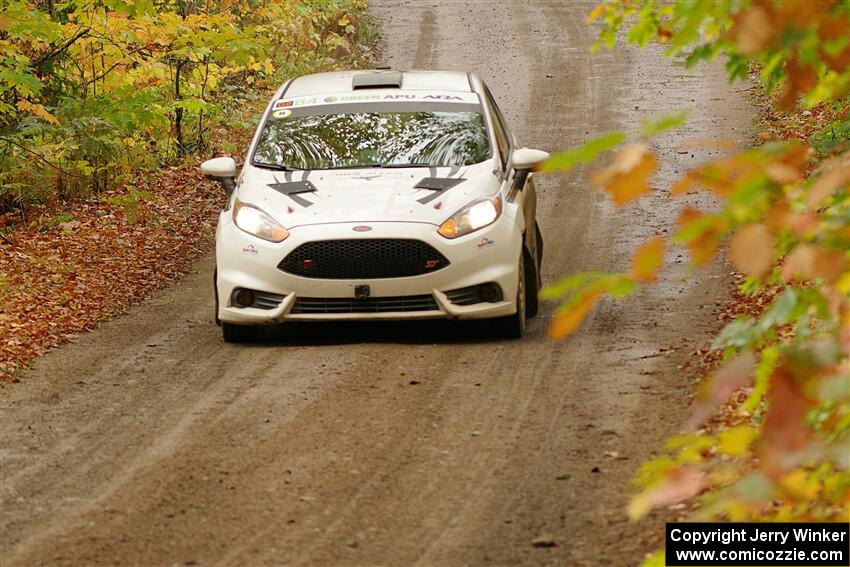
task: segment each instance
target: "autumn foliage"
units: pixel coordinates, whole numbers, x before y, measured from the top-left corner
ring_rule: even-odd
[[[808,116],[830,117],[815,131],[789,136],[761,135],[757,146],[698,166],[668,189],[673,200],[692,191],[708,191],[723,203],[712,211],[684,207],[669,245],[686,246],[694,268],[705,266],[723,254],[744,277],[739,298],[763,298],[749,316],[733,319],[713,341],[722,362],[705,381],[695,403],[689,431],[670,440],[663,455],[642,465],[637,481],[642,490],[633,500],[628,513],[636,520],[655,508],[698,498],[695,518],[738,520],[847,520],[850,503],[850,241],[850,106],[850,3],[846,0],[754,0],[750,2],[675,2],[663,4],[650,0],[604,1],[589,14],[587,23],[602,22],[598,46],[613,46],[619,36],[643,46],[652,40],[667,46],[669,56],[684,58],[689,66],[720,55],[725,59],[730,78],[743,79],[755,68],[776,107]],[[629,273],[577,273],[546,289],[547,296],[565,298],[549,332],[560,339],[575,331],[602,295],[625,296],[641,284],[653,284],[662,266],[666,243],[657,237],[636,250]],[[683,123],[685,115],[673,113],[645,121],[641,138],[616,151],[607,168],[591,175],[591,182],[608,194],[616,205],[624,206],[650,192],[657,163],[650,141],[655,134]],[[613,148],[626,138],[622,133],[608,133],[553,157],[543,171],[563,171]],[[663,563],[658,554],[650,562]]]
[[[72,2],[6,0],[0,9],[0,210],[107,190],[118,185],[139,170],[150,170],[193,152],[208,151],[217,130],[238,124],[242,105],[258,96],[258,87],[292,74],[320,69],[339,56],[357,51],[360,33],[359,16],[365,6],[365,0],[133,0],[79,0]]]

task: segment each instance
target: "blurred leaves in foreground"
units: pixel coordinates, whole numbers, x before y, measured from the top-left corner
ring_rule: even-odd
[[[673,200],[693,191],[708,191],[723,203],[710,212],[683,206],[671,244],[687,247],[694,270],[709,264],[724,246],[734,267],[746,276],[740,294],[751,297],[764,294],[772,299],[754,316],[735,319],[722,330],[711,347],[722,350],[723,364],[706,379],[694,405],[688,432],[669,440],[663,455],[643,464],[636,480],[642,492],[632,500],[628,513],[635,520],[658,508],[698,499],[695,515],[698,519],[755,520],[847,520],[850,501],[850,310],[850,156],[848,152],[850,72],[850,0],[772,0],[657,3],[653,0],[605,1],[588,14],[588,23],[601,22],[598,46],[612,47],[620,36],[643,47],[652,40],[667,46],[668,55],[685,58],[688,66],[723,54],[731,80],[746,78],[753,65],[778,107],[809,106],[803,117],[831,108],[832,122],[800,140],[773,141],[711,161],[686,173],[668,192]],[[575,332],[601,296],[626,296],[642,284],[652,284],[660,274],[666,243],[656,237],[636,250],[629,273],[585,273],[570,276],[544,290],[546,298],[564,297],[549,332],[557,340]],[[608,193],[619,207],[650,193],[657,161],[647,139],[683,123],[685,115],[674,113],[644,121],[641,138],[616,151],[608,167],[590,176],[591,182]],[[565,171],[619,145],[626,137],[615,131],[552,157],[542,171]],[[724,407],[728,419],[719,424],[710,421]]]

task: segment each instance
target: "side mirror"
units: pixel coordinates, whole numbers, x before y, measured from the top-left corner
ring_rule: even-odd
[[[514,169],[519,170],[531,170],[550,157],[549,153],[544,151],[526,148],[521,148],[513,151],[511,158],[511,162]]]
[[[235,187],[236,167],[236,163],[234,159],[230,157],[218,157],[206,161],[201,164],[200,169],[202,174],[209,179],[218,181],[224,189],[226,194],[229,196]]]
[[[516,190],[522,190],[528,176],[534,168],[549,158],[550,154],[544,151],[526,148],[521,148],[514,151],[511,156],[511,163],[515,171],[514,182],[513,188]]]

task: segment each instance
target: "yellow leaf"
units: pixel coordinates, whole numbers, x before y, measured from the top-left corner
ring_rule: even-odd
[[[60,122],[56,117],[46,110],[46,109],[43,105],[36,103],[32,103],[24,99],[22,99],[17,102],[17,108],[22,111],[29,112],[53,124],[58,125]]]
[[[610,194],[615,204],[620,206],[649,192],[650,188],[648,184],[649,178],[657,168],[657,159],[645,144],[639,143],[628,146],[616,155],[613,163],[608,168],[595,174],[591,179],[592,183],[598,186]]]
[[[726,513],[728,514],[730,521],[737,522],[742,522],[747,520],[750,516],[750,508],[738,499],[729,499],[725,504]]]
[[[743,273],[760,279],[769,272],[773,264],[774,248],[774,238],[771,232],[765,225],[757,223],[749,225],[736,232],[731,241],[730,248],[730,258],[735,267]]]
[[[665,247],[665,243],[662,237],[657,237],[641,245],[635,254],[632,260],[632,268],[631,273],[633,277],[639,281],[646,283],[652,283],[656,281],[656,274],[663,262]]]
[[[588,14],[585,20],[585,25],[588,25],[595,21],[600,15],[604,13],[605,9],[604,4],[599,4]]]
[[[549,336],[555,340],[561,340],[574,332],[578,327],[593,307],[596,301],[602,293],[602,289],[598,288],[591,288],[580,292],[579,296],[573,299],[556,314],[549,329]]]
[[[631,521],[636,521],[642,518],[651,511],[651,505],[648,497],[646,493],[642,493],[635,496],[631,499],[628,505],[628,516]]]
[[[815,479],[811,478],[807,472],[801,469],[797,469],[790,473],[783,476],[779,482],[780,486],[786,491],[799,498],[807,500],[813,500],[817,497],[821,490],[820,483]]]
[[[749,446],[759,433],[755,428],[744,425],[724,429],[718,436],[718,453],[732,456],[741,456],[747,454]]]

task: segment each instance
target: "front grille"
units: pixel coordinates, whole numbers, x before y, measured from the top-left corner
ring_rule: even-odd
[[[350,239],[348,240],[332,240],[308,242],[299,246],[282,260],[278,268],[288,273],[308,278],[329,279],[374,279],[416,276],[437,271],[449,265],[449,261],[438,251],[427,243],[412,239]]]
[[[439,309],[432,295],[417,295],[415,296],[372,298],[361,300],[354,298],[319,298],[297,297],[290,314],[376,313],[435,311]]]

